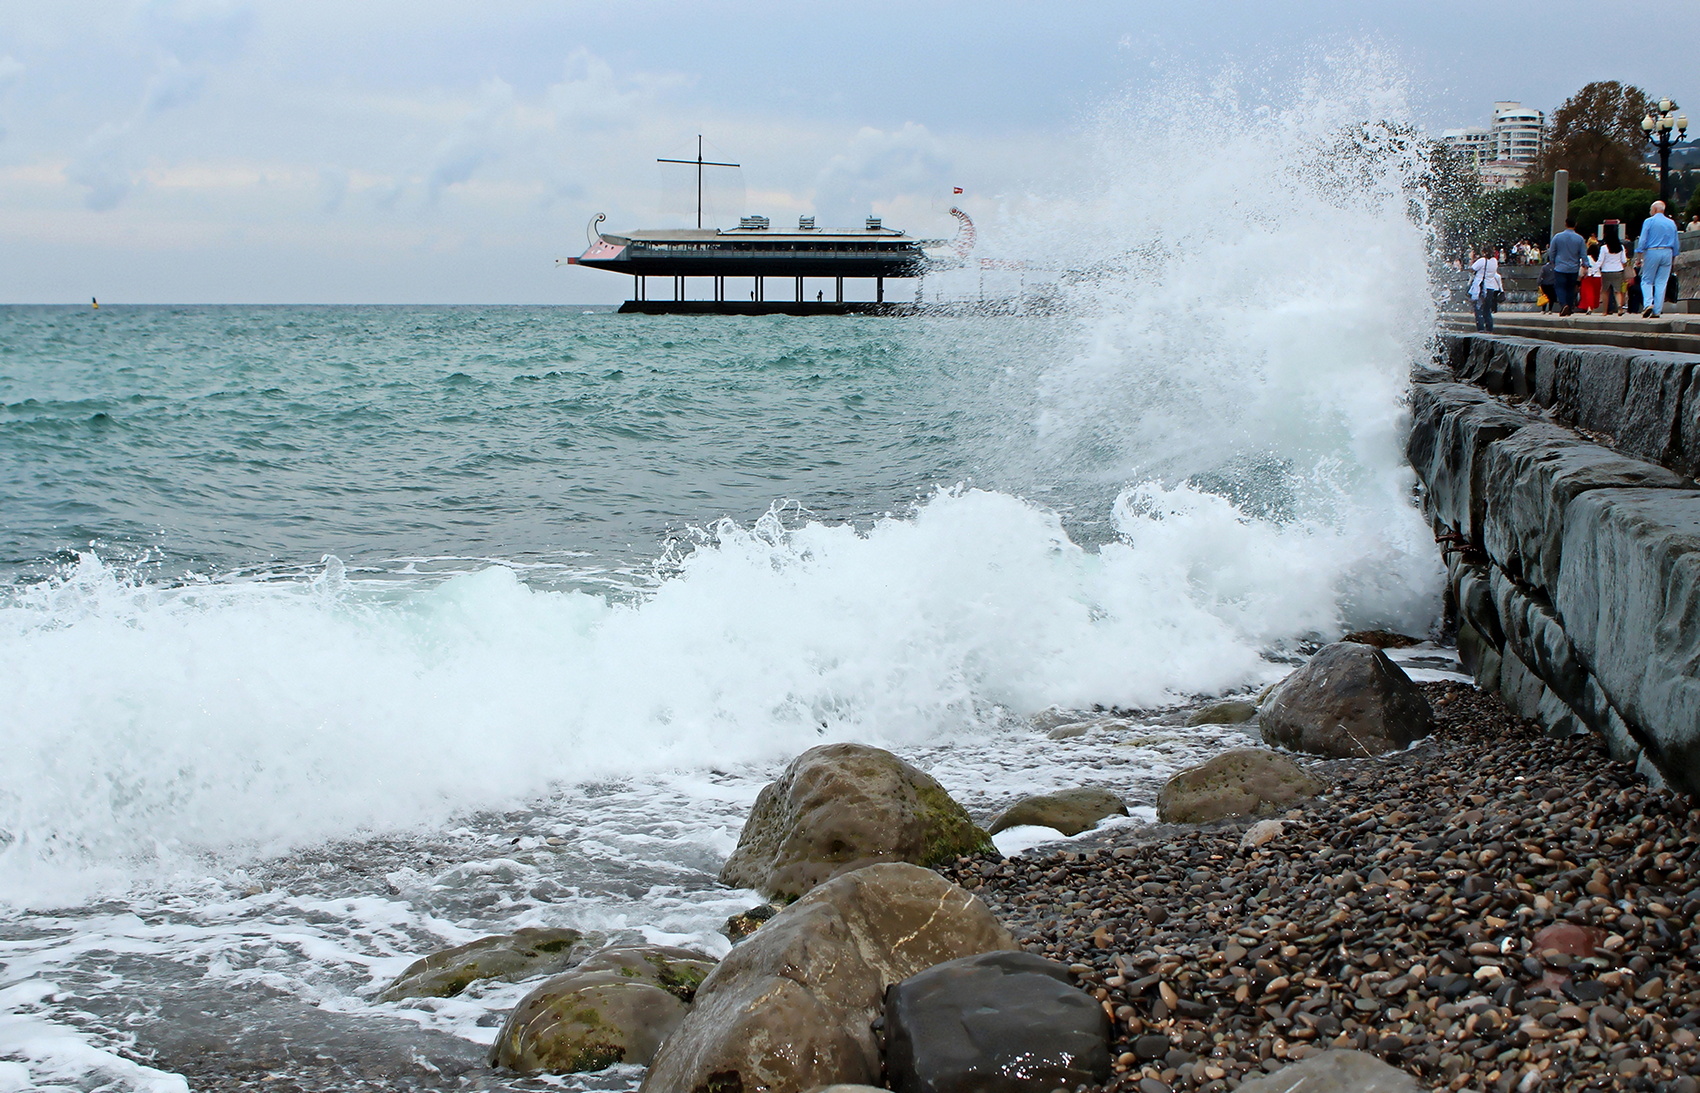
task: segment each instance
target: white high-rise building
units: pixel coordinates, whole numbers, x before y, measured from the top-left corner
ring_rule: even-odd
[[[1444,130],[1439,135],[1439,141],[1461,162],[1467,164],[1470,170],[1479,172],[1483,166],[1495,158],[1495,137],[1489,129],[1477,127]]]
[[[1544,112],[1530,108],[1526,108],[1519,102],[1502,102],[1495,103],[1492,121],[1495,160],[1516,163],[1531,164],[1538,158],[1544,147]]]

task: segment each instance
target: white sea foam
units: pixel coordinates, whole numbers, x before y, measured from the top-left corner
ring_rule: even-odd
[[[91,907],[9,947],[0,979],[0,1085],[68,1079],[168,1090],[175,1078],[134,1067],[65,1024],[36,985],[77,964],[87,944],[198,967],[211,983],[266,986],[338,1013],[391,1012],[481,1043],[519,988],[490,985],[448,1002],[403,1006],[372,1001],[377,988],[416,952],[494,928],[550,923],[713,947],[715,926],[741,897],[707,886],[757,788],[779,762],[822,740],[855,739],[902,749],[983,813],[1019,794],[1086,777],[1149,795],[1165,773],[1233,740],[1233,730],[1141,730],[1119,740],[1045,741],[1018,720],[1048,705],[1147,707],[1263,683],[1281,670],[1263,655],[1292,641],[1375,624],[1423,633],[1436,611],[1440,574],[1400,454],[1404,376],[1431,326],[1419,225],[1408,208],[1411,156],[1374,125],[1367,155],[1354,123],[1402,116],[1395,81],[1360,56],[1264,108],[1221,83],[1106,115],[1099,176],[1025,229],[1072,274],[1061,331],[1000,358],[997,338],[963,336],[989,355],[966,372],[996,396],[982,411],[987,489],[953,488],[862,530],[807,521],[783,505],[751,524],[722,523],[656,580],[593,594],[528,582],[500,563],[450,578],[393,571],[379,580],[349,579],[333,559],[312,576],[159,585],[86,557],[53,581],[0,592],[0,902],[39,907],[180,879],[202,897],[134,897],[148,924]],[[456,866],[395,868],[383,896],[356,881],[340,896],[304,871],[296,890],[237,901],[239,868],[259,857],[366,832],[409,830],[460,839]],[[565,876],[534,829],[441,833],[453,816],[525,806],[559,787],[600,780],[614,788],[533,819],[568,833],[573,866],[648,877],[634,893],[604,881],[527,895]],[[1096,505],[1094,546],[1072,542],[1057,512],[1026,497]],[[443,918],[439,907],[489,874],[504,901]],[[1206,141],[1192,127],[1203,116],[1219,126]]]

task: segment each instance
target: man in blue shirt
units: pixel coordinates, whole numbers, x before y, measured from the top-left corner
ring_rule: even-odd
[[[1557,299],[1561,306],[1560,316],[1568,316],[1573,314],[1577,301],[1578,281],[1586,250],[1586,240],[1576,232],[1574,218],[1565,218],[1565,229],[1551,240],[1549,254],[1554,270]]]
[[[1665,214],[1666,204],[1662,201],[1655,201],[1650,208],[1650,215],[1643,224],[1635,252],[1642,257],[1641,283],[1643,300],[1647,305],[1642,312],[1642,318],[1661,317],[1664,297],[1674,258],[1680,248],[1676,225]]]

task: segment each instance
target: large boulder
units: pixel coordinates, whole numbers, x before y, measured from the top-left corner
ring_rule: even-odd
[[[641,1088],[646,1093],[682,1093],[699,1090],[736,1090],[793,1093],[835,1083],[876,1084],[882,1065],[872,1024],[881,1015],[886,988],[938,963],[982,952],[1017,949],[1015,942],[979,899],[929,870],[901,862],[869,866],[838,877],[814,889],[731,950],[698,989],[692,1011],[658,1052]]]
[[[1072,984],[1065,966],[1026,952],[992,952],[945,962],[894,985],[887,993],[885,1020],[887,1077],[890,1088],[901,1093],[1048,1093],[1057,1088],[1104,1084],[1111,1075],[1110,1020],[1102,1005]]]
[[[527,995],[508,1016],[491,1051],[491,1064],[523,1072],[545,1071],[563,1073],[600,1070],[617,1063],[649,1064],[662,1042],[682,1023],[695,992],[715,964],[713,958],[693,950],[656,946],[606,948],[588,958],[577,969],[549,980]]]
[[[1177,773],[1159,791],[1157,802],[1158,819],[1170,823],[1202,823],[1228,817],[1268,815],[1325,790],[1327,784],[1282,755],[1262,748],[1237,748],[1221,753],[1204,764]]]
[[[1069,837],[1094,827],[1100,820],[1112,815],[1127,815],[1128,811],[1122,798],[1110,791],[1099,787],[1077,787],[1048,794],[1031,796],[1018,801],[998,815],[987,829],[992,835],[1016,826],[1038,826],[1052,828]]]
[[[1271,695],[1260,711],[1260,722],[1265,743],[1331,758],[1366,758],[1401,749],[1432,732],[1432,712],[1426,699],[1406,674],[1379,649],[1355,643],[1340,642],[1326,646],[1289,677]]]
[[[413,997],[453,997],[481,978],[516,982],[532,976],[557,973],[576,964],[593,947],[582,932],[571,929],[525,928],[508,935],[492,935],[415,960],[379,997],[381,1001],[396,1001]]]
[[[905,862],[931,866],[970,852],[995,852],[986,833],[974,825],[964,809],[931,777],[886,750],[842,742],[809,749],[790,764],[778,780],[762,789],[719,880],[729,886],[757,889],[772,900],[791,901],[834,876],[880,862]]]

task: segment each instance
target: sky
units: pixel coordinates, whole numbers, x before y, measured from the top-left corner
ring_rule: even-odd
[[[0,7],[0,303],[595,303],[625,298],[627,278],[555,263],[584,249],[587,222],[605,213],[608,229],[690,225],[695,214],[691,176],[654,160],[693,157],[701,133],[708,158],[742,165],[710,172],[710,224],[744,213],[854,225],[871,212],[919,236],[951,236],[953,200],[989,224],[1007,209],[1089,184],[1092,135],[1105,111],[1187,82],[1247,101],[1280,102],[1331,56],[1369,47],[1401,71],[1411,120],[1430,129],[1486,124],[1494,100],[1513,99],[1550,111],[1588,80],[1618,79],[1700,109],[1700,68],[1687,48],[1637,49],[1643,29],[1625,22],[1622,49],[1600,49],[1600,4],[1559,1],[1487,17],[1475,0],[1100,2],[736,0],[404,0],[6,0]],[[1198,140],[1240,113],[1216,111],[1208,94],[1197,97]],[[1675,0],[1672,21],[1700,25],[1700,0]]]

